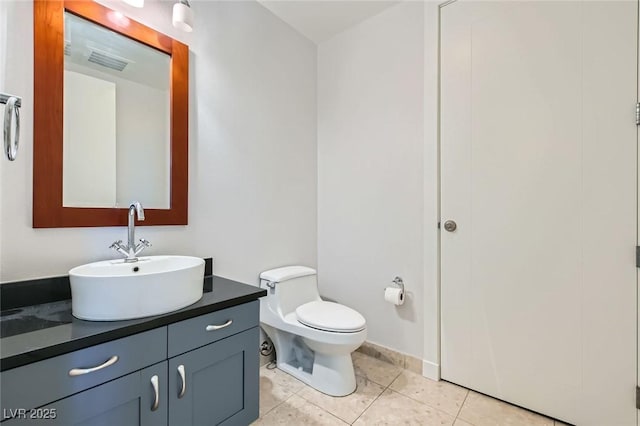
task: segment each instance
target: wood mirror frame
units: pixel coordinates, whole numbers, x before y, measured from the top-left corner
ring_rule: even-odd
[[[66,11],[156,49],[171,56],[170,65],[170,209],[145,209],[146,219],[139,225],[186,225],[188,217],[188,78],[189,54],[187,46],[167,36],[128,18],[126,26],[121,26],[108,19],[113,11],[92,1],[46,0],[35,0],[34,5],[34,146],[33,169],[33,228],[126,226],[128,208],[80,208],[63,206],[63,152],[64,12]]]

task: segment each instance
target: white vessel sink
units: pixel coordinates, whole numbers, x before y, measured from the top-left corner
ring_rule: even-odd
[[[184,256],[152,256],[139,258],[138,262],[126,263],[122,260],[101,261],[76,267],[69,271],[72,296],[72,312],[75,317],[86,320],[99,321],[123,320],[158,315],[180,309],[198,301],[203,293],[204,259]]]

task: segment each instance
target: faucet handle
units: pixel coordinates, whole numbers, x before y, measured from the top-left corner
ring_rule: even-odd
[[[109,248],[114,250],[126,257],[128,257],[128,253],[125,246],[122,244],[122,240],[117,240],[110,245]]]
[[[111,249],[115,249],[122,248],[122,240],[118,240],[114,242],[108,247]]]
[[[151,246],[151,243],[145,239],[143,238],[139,239],[140,243],[136,245],[134,249],[134,253],[136,256],[140,253],[146,248]]]

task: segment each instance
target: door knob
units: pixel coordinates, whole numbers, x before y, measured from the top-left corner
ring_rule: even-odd
[[[444,224],[444,229],[449,232],[453,232],[457,229],[457,225],[455,221],[451,220],[447,220]]]

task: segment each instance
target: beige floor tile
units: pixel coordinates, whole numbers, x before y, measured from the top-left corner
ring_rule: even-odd
[[[402,368],[374,358],[358,352],[354,352],[352,356],[354,364],[355,374],[368,379],[382,386],[386,387],[401,373]]]
[[[453,426],[474,426],[472,424],[460,419],[461,418],[457,418],[455,421]]]
[[[253,425],[258,426],[284,425],[288,426],[299,425],[338,426],[346,426],[344,422],[322,409],[308,402],[297,395],[294,395],[276,407],[264,416],[258,419]]]
[[[275,407],[296,393],[305,386],[304,383],[298,380],[292,376],[278,369],[268,369],[263,366],[260,370],[260,407],[259,412],[261,417]]]
[[[458,417],[476,426],[494,425],[515,426],[553,426],[554,422],[553,420],[540,415],[481,394],[470,391],[461,409]]]
[[[456,418],[427,405],[423,404],[405,396],[387,389],[357,420],[354,425],[364,426],[367,425],[393,425],[440,426],[446,425],[451,426]]]
[[[355,392],[350,395],[343,397],[335,397],[329,396],[309,387],[306,387],[297,394],[348,423],[353,423],[362,412],[383,392],[384,388],[370,380],[356,375],[357,384],[357,388]]]
[[[407,371],[403,371],[394,381],[390,386],[390,389],[441,410],[453,416],[457,416],[468,392],[466,389],[448,382],[442,381],[435,381],[426,378],[421,375]]]

